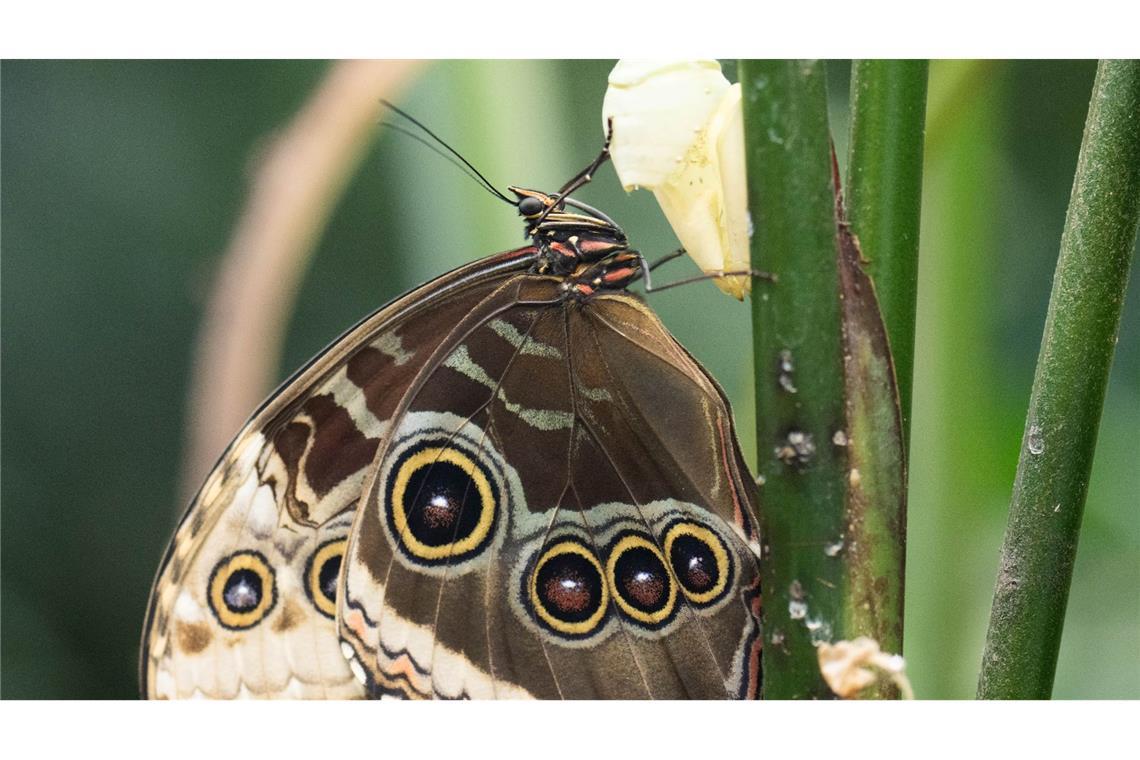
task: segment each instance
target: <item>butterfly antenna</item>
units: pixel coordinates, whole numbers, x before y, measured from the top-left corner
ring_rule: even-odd
[[[380,126],[402,134],[418,142],[449,162],[482,188],[493,192],[495,188],[488,188],[484,181],[477,176],[465,165],[441,149],[434,143],[426,139],[416,132],[391,122],[381,122]]]
[[[461,162],[478,180],[487,190],[500,199],[514,207],[518,204],[499,190],[463,156],[424,124],[386,99],[381,99],[381,103],[386,107],[413,124],[437,144]],[[416,137],[408,130],[400,129],[397,125],[386,123],[386,125],[411,136]],[[430,146],[428,142],[421,138],[417,138],[424,144]]]

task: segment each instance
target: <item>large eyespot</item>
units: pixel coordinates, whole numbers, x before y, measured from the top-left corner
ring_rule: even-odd
[[[645,627],[656,629],[668,623],[676,611],[677,588],[661,553],[648,537],[635,532],[626,532],[619,535],[610,547],[606,567],[608,580],[620,610],[635,622]]]
[[[554,632],[570,638],[584,638],[595,632],[605,618],[609,597],[601,564],[595,555],[582,543],[574,539],[565,539],[553,544],[539,555],[529,576],[528,594],[532,608],[540,623]]]
[[[304,583],[307,596],[319,612],[331,619],[335,619],[336,611],[336,595],[338,578],[348,539],[343,538],[325,542],[312,554],[307,562],[304,577]]]
[[[663,545],[673,570],[688,600],[698,606],[708,606],[720,600],[731,585],[733,570],[731,558],[723,539],[710,529],[694,522],[678,521],[668,526],[664,538]]]
[[[240,551],[220,561],[212,571],[208,584],[208,604],[223,627],[235,630],[247,629],[257,624],[269,614],[276,602],[276,592],[274,571],[262,553],[254,551]]]
[[[479,553],[486,545],[492,534],[498,511],[498,490],[487,470],[466,452],[451,445],[429,445],[413,448],[403,454],[393,467],[388,482],[386,505],[390,529],[402,551],[413,560],[426,564],[458,563]]]

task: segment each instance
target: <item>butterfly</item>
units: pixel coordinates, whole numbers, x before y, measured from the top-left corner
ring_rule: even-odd
[[[648,276],[648,265],[609,216],[569,196],[608,158],[608,143],[597,159],[555,194],[511,186],[530,244],[467,264],[401,296],[355,325],[281,386],[239,432],[190,504],[161,562],[146,614],[140,660],[141,691],[145,697],[446,698],[756,698],[760,685],[760,554],[754,486],[737,444],[728,400],[715,381],[627,286]]]

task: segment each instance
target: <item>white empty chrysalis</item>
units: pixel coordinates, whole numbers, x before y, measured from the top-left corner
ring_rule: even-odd
[[[716,60],[673,60],[643,61],[622,59],[611,72],[603,106],[603,128],[613,125],[612,161],[626,191],[641,188],[652,190],[683,247],[705,273],[749,269],[749,226],[740,84],[729,84]],[[750,277],[715,278],[714,283],[724,292],[741,300],[751,289]]]

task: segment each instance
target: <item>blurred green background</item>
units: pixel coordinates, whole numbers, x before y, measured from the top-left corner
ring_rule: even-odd
[[[205,298],[245,196],[251,157],[303,102],[327,68],[320,62],[4,62],[1,68],[2,408],[0,687],[4,698],[134,697],[137,643],[152,575],[181,507],[177,493],[190,362]],[[935,62],[931,69],[913,425],[905,651],[917,695],[927,698],[972,697],[1033,370],[1095,66],[1089,62]],[[521,227],[515,214],[414,141],[380,130],[318,245],[289,326],[282,378],[358,318],[403,291],[467,260],[521,244]],[[1135,281],[1130,289],[1094,467],[1054,694],[1063,698],[1140,697],[1140,306]],[[400,100],[497,183],[555,188],[594,156],[602,138],[600,106],[611,61],[454,62],[429,65]],[[749,458],[754,445],[748,308],[702,283],[653,295],[652,304],[676,335],[719,378],[733,400]],[[672,250],[676,243],[649,193],[624,194],[608,166],[581,196],[619,220],[639,247],[651,255]],[[836,145],[844,156],[848,66],[836,61],[829,70]],[[671,273],[682,278],[693,266],[679,262]]]

